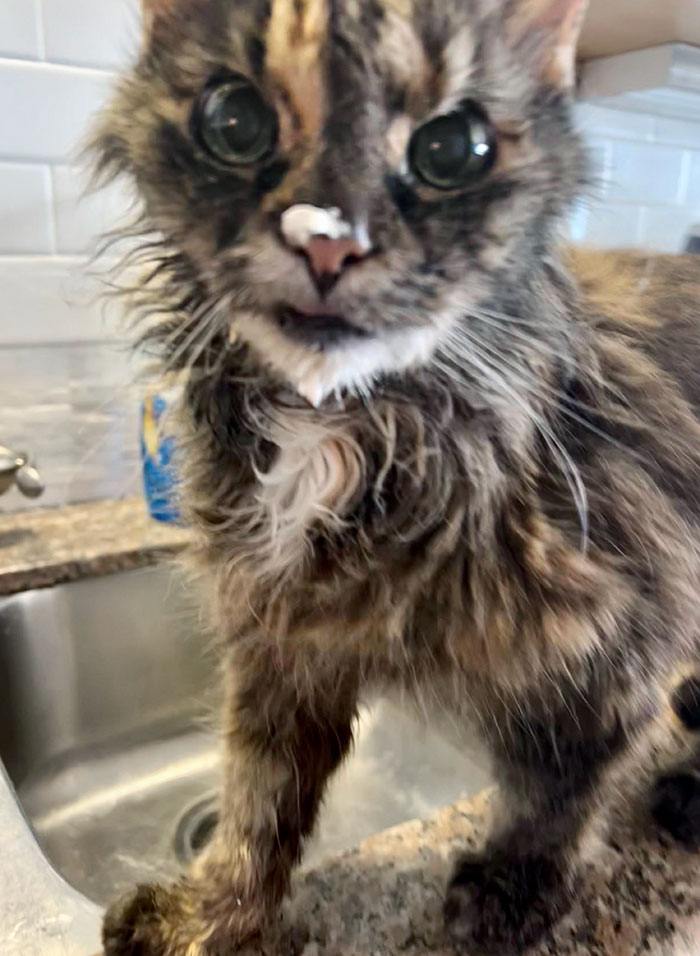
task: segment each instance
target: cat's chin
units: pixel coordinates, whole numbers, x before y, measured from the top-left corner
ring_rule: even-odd
[[[354,334],[341,334],[324,347],[307,345],[291,334],[274,318],[249,312],[237,314],[231,333],[233,339],[240,337],[250,348],[264,366],[283,379],[313,406],[320,407],[328,397],[345,393],[367,393],[382,374],[397,373],[425,364],[431,359],[439,340],[439,330],[433,326],[415,327],[388,331],[373,335],[354,330]],[[327,317],[334,320],[329,326],[333,326],[338,317]]]
[[[282,305],[274,312],[274,320],[285,335],[311,351],[325,351],[334,347],[352,344],[353,340],[364,339],[368,340],[374,337],[371,333],[354,325],[342,315],[321,311],[307,312],[288,305]]]

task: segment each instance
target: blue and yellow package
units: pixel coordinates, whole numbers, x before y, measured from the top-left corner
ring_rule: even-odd
[[[172,398],[166,393],[153,392],[146,397],[142,404],[141,417],[141,451],[145,497],[150,515],[157,520],[173,524],[182,524],[177,492],[178,479],[174,461],[176,446],[174,435],[168,428],[168,415],[172,407]]]

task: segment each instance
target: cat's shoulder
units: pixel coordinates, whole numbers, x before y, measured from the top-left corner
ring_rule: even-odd
[[[620,348],[625,353],[622,366],[647,382],[649,395],[656,393],[653,384],[663,377],[667,383],[673,381],[700,420],[700,255],[657,255],[630,251],[608,252],[576,249],[569,252],[569,268],[577,280],[583,299],[582,318],[591,324],[593,346],[600,356],[608,356],[611,346],[620,359]]]
[[[572,247],[565,252],[567,264],[577,281],[582,293],[586,311],[595,317],[602,317],[630,331],[649,334],[669,324],[687,324],[694,327],[700,335],[700,256],[657,254],[623,250],[597,250]]]

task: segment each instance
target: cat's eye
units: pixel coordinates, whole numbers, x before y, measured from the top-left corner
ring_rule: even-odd
[[[250,165],[263,159],[272,152],[276,144],[278,127],[276,114],[266,103],[257,89],[243,77],[231,77],[207,88],[197,104],[192,119],[195,136],[203,148],[215,159],[228,165]]]
[[[425,183],[435,188],[445,190],[463,187],[486,173],[492,167],[496,157],[496,143],[494,129],[484,112],[475,104],[467,102],[458,109],[430,120],[413,133],[408,147],[408,160],[412,173]]]

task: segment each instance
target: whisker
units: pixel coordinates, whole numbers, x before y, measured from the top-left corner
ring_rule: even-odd
[[[509,384],[498,369],[493,367],[490,357],[471,340],[467,352],[462,349],[463,343],[451,336],[453,343],[460,348],[460,353],[465,360],[476,366],[495,385],[500,388],[501,392],[518,405],[537,429],[550,450],[554,459],[558,463],[569,488],[579,519],[581,534],[581,549],[585,552],[587,548],[589,530],[588,513],[588,499],[586,489],[579,470],[568,451],[555,434],[545,419],[532,408]]]
[[[189,323],[192,327],[186,336],[167,358],[166,365],[166,370],[171,370],[177,368],[180,360],[190,348],[206,331],[211,329],[214,323],[219,317],[218,302],[210,298],[203,303],[192,316]],[[167,352],[184,330],[177,326],[175,330],[162,345],[163,351]],[[208,344],[205,338],[204,348]],[[192,363],[185,363],[189,366]],[[197,354],[201,354],[201,350]]]
[[[497,311],[483,306],[478,306],[478,314],[487,316],[495,321],[501,321],[509,326],[520,326],[536,328],[544,330],[551,326],[551,316],[545,321],[535,318],[525,318],[521,316]]]
[[[469,313],[469,318],[473,318],[499,331],[515,338],[527,344],[568,364],[572,361],[572,355],[557,349],[551,345],[534,336],[523,332],[516,328],[512,327],[510,323],[485,314],[481,311],[474,310]],[[541,325],[542,330],[546,331],[546,326]]]
[[[562,352],[537,337],[523,332],[516,328],[511,328],[511,317],[506,315],[479,309],[470,313],[469,317],[490,325],[498,331],[503,332],[541,352],[563,361],[567,365],[571,365],[573,358],[572,354]],[[628,405],[628,399],[623,393],[601,378],[595,381],[598,386],[603,387],[623,405]],[[543,332],[547,329],[547,325],[541,325]]]
[[[615,438],[566,406],[571,403],[585,411],[597,411],[593,407],[577,401],[560,390],[553,388],[545,382],[526,381],[526,371],[520,368],[516,363],[497,352],[493,347],[479,339],[479,347],[491,355],[492,360],[496,360],[507,366],[518,378],[518,383],[540,398],[543,391],[551,396],[557,403],[557,411],[569,419],[584,427],[589,431],[639,461],[647,461],[646,457]]]

